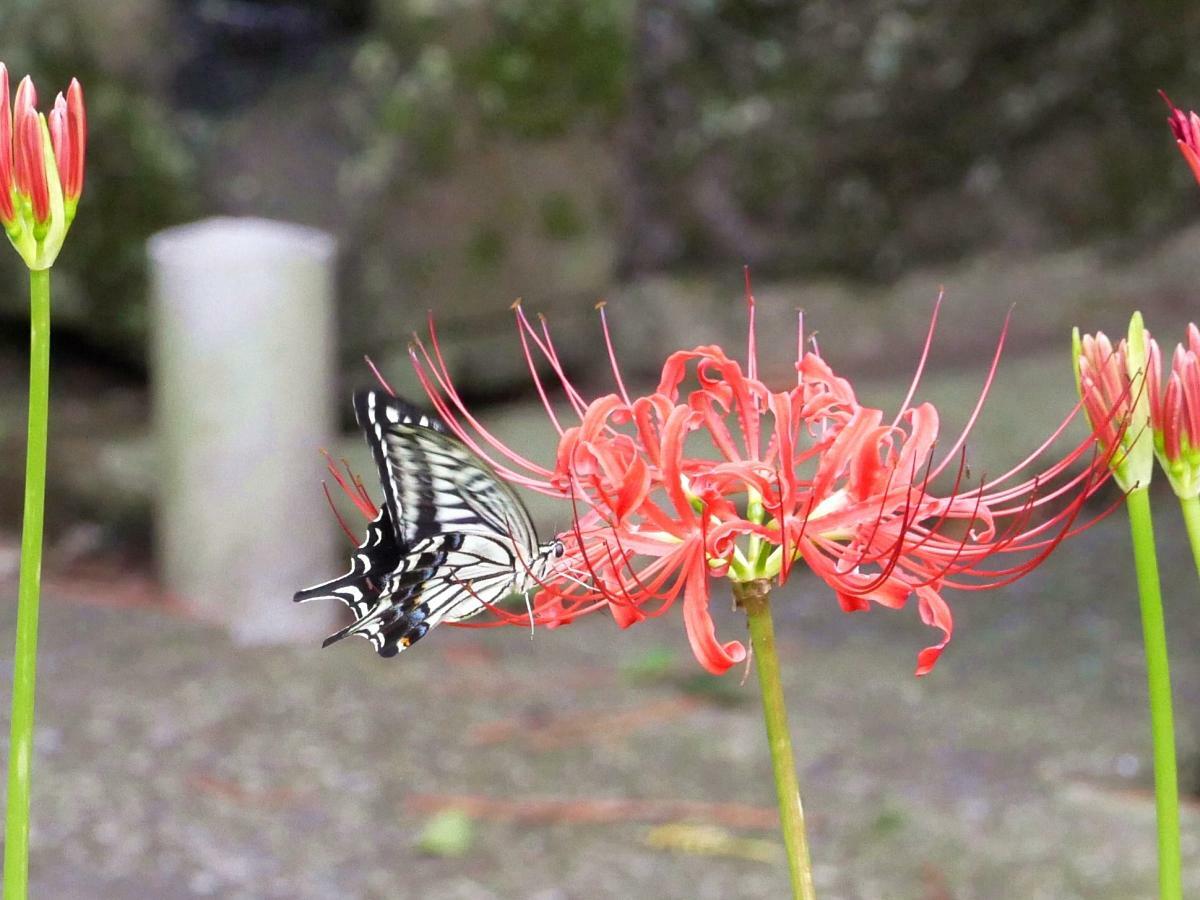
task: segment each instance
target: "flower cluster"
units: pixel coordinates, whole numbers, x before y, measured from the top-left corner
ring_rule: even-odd
[[[1144,327],[1140,313],[1135,313],[1130,323],[1128,336],[1114,345],[1103,332],[1081,336],[1078,327],[1073,331],[1072,352],[1076,383],[1087,417],[1101,446],[1106,449],[1111,470],[1118,485],[1124,492],[1148,487],[1153,469],[1153,442],[1151,434],[1151,393],[1147,388],[1148,347],[1158,350]]]
[[[1101,446],[1106,448],[1114,479],[1125,492],[1149,486],[1156,456],[1176,495],[1184,500],[1200,496],[1200,331],[1194,323],[1188,326],[1186,343],[1176,344],[1169,371],[1164,373],[1161,348],[1144,326],[1141,314],[1134,312],[1129,329],[1129,336],[1114,346],[1104,333],[1081,336],[1076,328],[1073,345],[1077,384],[1086,413]]]
[[[86,123],[82,89],[78,81],[72,79],[65,96],[60,92],[48,117],[38,112],[36,90],[28,75],[20,83],[11,107],[7,68],[0,62],[0,221],[13,245],[31,269],[46,269],[53,265],[72,221],[82,192],[86,142]]]
[[[718,675],[747,656],[741,642],[719,640],[708,610],[714,579],[786,581],[800,561],[829,586],[846,612],[865,610],[873,603],[898,609],[914,596],[921,619],[942,636],[918,655],[917,675],[930,671],[952,634],[952,616],[942,594],[948,588],[977,589],[1005,585],[1031,570],[1065,537],[1079,529],[1077,514],[1108,473],[1090,436],[1036,476],[1025,474],[1063,432],[1071,416],[1033,454],[1002,476],[967,486],[963,447],[995,373],[1000,346],[969,424],[944,452],[936,452],[940,429],[938,412],[930,403],[911,404],[936,323],[936,310],[917,377],[900,411],[888,422],[882,411],[860,404],[849,381],[836,375],[814,346],[806,351],[800,318],[794,383],[774,390],[758,377],[753,298],[748,293],[749,331],[745,363],[712,345],[670,355],[654,391],[635,397],[625,389],[601,305],[600,318],[616,391],[589,400],[569,381],[544,320],[536,325],[516,306],[517,329],[535,386],[560,440],[553,465],[539,465],[502,443],[474,417],[453,385],[430,322],[430,341],[412,347],[413,364],[436,410],[452,431],[508,481],[573,503],[573,525],[560,537],[567,551],[532,599],[535,621],[557,627],[595,610],[608,610],[622,628],[664,613],[681,599],[686,633],[698,662]],[[572,419],[565,423],[552,400],[542,369],[548,369]],[[494,622],[528,622],[527,617],[494,610]]]

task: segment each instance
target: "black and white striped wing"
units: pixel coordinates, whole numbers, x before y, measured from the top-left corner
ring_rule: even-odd
[[[328,596],[348,604],[357,620],[326,640],[324,646],[354,634],[369,638],[381,656],[391,656],[415,642],[439,622],[465,620],[505,598],[523,581],[525,570],[539,550],[533,526],[521,502],[482,460],[446,431],[441,422],[380,391],[363,391],[354,396],[356,416],[373,453],[385,495],[384,506],[352,560],[351,571],[341,578],[296,594],[297,602]]]
[[[356,610],[357,620],[325,640],[324,647],[352,635],[359,635],[370,640],[381,656],[390,657],[414,643],[440,622],[465,619],[500,601],[512,591],[513,572],[498,560],[499,553],[488,558],[485,548],[468,546],[467,538],[462,534],[448,533],[429,537],[408,548],[395,571],[387,579],[368,610]]]
[[[396,537],[389,510],[385,506],[368,526],[366,535],[352,557],[350,570],[343,576],[298,592],[294,596],[294,602],[305,602],[316,599],[336,599],[348,606],[357,618],[365,616],[378,604],[381,593],[388,580],[402,564],[405,554]]]
[[[529,515],[516,495],[499,479],[492,469],[459,440],[447,432],[442,422],[383,392],[370,390],[357,393],[354,400],[357,419],[373,452],[388,505],[401,540],[410,544],[433,535],[448,532],[505,537],[530,559],[537,549],[537,538]]]

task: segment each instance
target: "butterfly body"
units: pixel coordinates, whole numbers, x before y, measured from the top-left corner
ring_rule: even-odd
[[[356,633],[370,640],[381,656],[392,656],[411,645],[442,621],[460,621],[474,616],[511,594],[531,589],[563,550],[558,540],[540,544],[530,517],[517,496],[479,457],[450,433],[440,421],[379,390],[367,390],[354,395],[356,417],[374,457],[386,501],[351,558],[351,570],[341,577],[296,593],[295,602],[332,598],[348,605],[356,620],[326,640],[324,646]]]

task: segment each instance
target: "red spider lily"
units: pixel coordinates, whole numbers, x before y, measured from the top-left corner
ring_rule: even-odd
[[[1154,444],[1151,428],[1151,416],[1157,396],[1157,388],[1148,389],[1147,384],[1157,385],[1160,366],[1157,347],[1143,325],[1140,313],[1135,313],[1131,320],[1128,336],[1115,346],[1103,332],[1081,336],[1077,328],[1073,334],[1073,358],[1077,386],[1085,412],[1100,445],[1106,453],[1114,478],[1124,492],[1148,487],[1153,472]]]
[[[1200,116],[1195,112],[1184,113],[1181,109],[1175,107],[1165,92],[1159,91],[1160,95],[1166,103],[1170,111],[1168,121],[1181,152],[1191,169],[1196,180],[1200,184]]]
[[[936,325],[936,308],[914,385],[896,417],[886,424],[881,411],[860,405],[849,382],[835,375],[816,349],[805,352],[801,319],[794,385],[774,391],[759,379],[752,299],[747,292],[750,321],[745,367],[714,345],[669,356],[655,391],[632,398],[624,386],[601,305],[601,323],[617,391],[588,401],[568,379],[544,319],[536,325],[515,306],[519,334],[536,390],[560,439],[553,468],[530,461],[497,439],[473,416],[452,384],[431,320],[429,344],[418,341],[411,350],[417,373],[437,412],[456,435],[512,483],[569,500],[574,506],[573,527],[560,537],[568,552],[541,585],[532,605],[535,620],[552,627],[599,609],[608,609],[621,627],[665,613],[681,596],[687,635],[698,661],[717,675],[746,657],[741,643],[718,641],[708,609],[712,578],[786,580],[800,560],[832,588],[846,612],[867,609],[871,601],[896,609],[915,594],[922,621],[942,632],[942,640],[919,654],[917,674],[930,671],[952,633],[952,617],[941,593],[947,588],[980,589],[1006,585],[1037,566],[1065,537],[1079,530],[1077,514],[1108,473],[1090,436],[1037,475],[1023,476],[1065,430],[1073,412],[1037,450],[1006,474],[967,488],[961,451],[995,375],[999,347],[968,425],[940,458],[934,453],[940,422],[932,404],[910,405]],[[539,358],[552,374],[573,421],[563,424],[540,371]],[[495,611],[495,622],[526,622],[526,617]],[[1012,563],[992,567],[987,560],[1016,553]],[[938,479],[952,482],[940,494]]]
[[[36,90],[28,75],[21,80],[10,108],[8,72],[0,62],[0,220],[13,244],[31,268],[44,269],[53,264],[74,216],[83,186],[86,139],[86,119],[81,85],[73,78],[65,95],[59,93],[48,118],[37,112]]]
[[[1152,340],[1148,340],[1147,390],[1150,406],[1150,421],[1156,455],[1176,494],[1185,499],[1200,496],[1200,331],[1195,324],[1189,324],[1187,334],[1187,345],[1176,345],[1164,392],[1162,385],[1162,366],[1159,346]]]

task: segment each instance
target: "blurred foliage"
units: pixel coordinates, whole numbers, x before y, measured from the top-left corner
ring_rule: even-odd
[[[888,278],[917,262],[953,257],[996,243],[1030,248],[1117,234],[1153,236],[1188,209],[1178,190],[1184,179],[1165,133],[1156,88],[1200,83],[1200,63],[1189,50],[1200,33],[1200,8],[1183,0],[1159,0],[1136,10],[1115,0],[1055,0],[1037,5],[1011,0],[985,5],[882,0],[852,6],[825,0],[567,0],[556,4],[527,0],[377,0],[374,31],[360,49],[360,100],[381,113],[363,116],[365,141],[390,144],[391,153],[364,153],[402,183],[424,176],[448,178],[499,140],[550,141],[580,130],[599,137],[594,152],[623,160],[620,220],[612,225],[623,273],[753,264],[767,275],[821,269]],[[581,233],[588,222],[571,214],[578,201],[568,192],[540,200],[541,234],[548,240]]]
[[[40,104],[45,110],[73,75],[84,85],[89,131],[85,187],[77,219],[55,269],[56,321],[77,329],[127,362],[142,360],[145,310],[145,240],[151,233],[194,216],[201,205],[194,189],[194,164],[164,103],[145,82],[150,71],[110,42],[105,53],[106,25],[119,28],[121,23],[64,0],[26,0],[0,5],[0,58],[7,63],[13,81],[30,72],[41,92]],[[26,315],[26,277],[15,254],[0,253],[0,272],[4,293],[0,309],[17,316]],[[117,18],[134,13],[132,2],[115,0],[108,13]]]
[[[776,271],[830,268],[889,277],[917,260],[953,256],[986,244],[1036,246],[1117,233],[1153,232],[1186,208],[1177,191],[1187,174],[1178,170],[1155,88],[1191,89],[1200,103],[1200,61],[1192,50],[1200,31],[1200,6],[1181,0],[1128,5],[1117,0],[1002,0],[989,4],[933,4],[903,0],[850,4],[819,0],[795,4],[768,0],[645,0],[639,5],[631,118],[634,210],[626,250],[634,268],[652,271],[676,264],[748,261]]]
[[[266,48],[249,33],[242,12],[292,5],[253,0],[231,5],[145,0],[10,0],[0,5],[0,54],[16,75],[30,70],[49,94],[75,73],[86,86],[92,139],[81,215],[56,270],[57,316],[128,359],[140,359],[145,307],[144,237],[162,227],[216,210],[292,218],[336,232],[345,250],[343,329],[376,343],[347,346],[347,361],[366,351],[400,358],[420,311],[435,302],[481,391],[501,396],[524,376],[491,353],[506,305],[519,294],[562,320],[617,282],[668,271],[734,272],[748,262],[764,277],[825,270],[887,279],[913,265],[999,246],[1038,249],[1109,236],[1152,238],[1183,219],[1192,206],[1186,169],[1175,156],[1154,91],[1162,86],[1185,106],[1200,105],[1200,6],[1180,0],[1131,5],[1112,0],[1001,0],[987,5],[878,0],[856,5],[824,0],[342,0],[315,16],[310,45]],[[24,285],[13,256],[0,253],[0,316],[24,316]],[[208,106],[176,113],[182,81],[196,92],[219,83]],[[582,333],[566,322],[566,353]],[[298,187],[335,181],[328,192]],[[234,18],[239,42],[224,40]]]
[[[609,122],[621,111],[627,80],[631,0],[561,0],[551,3],[540,0],[504,0],[491,8],[492,25],[488,39],[469,55],[464,68],[469,86],[473,87],[487,123],[525,137],[542,137],[560,135],[577,124],[581,116],[592,115]]]
[[[358,150],[341,179],[349,207],[361,211],[352,245],[363,255],[349,265],[358,311],[346,330],[373,335],[383,346],[364,348],[384,357],[417,326],[402,298],[414,295],[421,310],[436,302],[457,361],[483,395],[500,396],[523,380],[520,364],[494,354],[499,311],[518,295],[553,315],[567,349],[586,339],[586,327],[565,319],[618,280],[641,282],[660,273],[730,273],[749,262],[765,278],[824,271],[887,281],[914,266],[994,248],[1037,250],[1114,237],[1147,243],[1182,221],[1192,207],[1186,167],[1178,161],[1155,90],[1164,85],[1184,105],[1200,105],[1200,58],[1189,51],[1200,33],[1200,7],[1180,0],[1158,0],[1137,9],[1113,0],[999,0],[991,5],[882,0],[850,5],[829,0],[561,0],[376,0],[370,26],[355,52],[343,110]]]
[[[344,331],[371,335],[373,344],[347,352],[348,366],[366,350],[384,361],[421,325],[421,310],[436,303],[455,357],[460,346],[476,390],[499,397],[512,386],[519,361],[458,343],[458,333],[471,340],[488,316],[487,337],[508,333],[500,325],[513,298],[523,295],[543,309],[594,301],[615,274],[617,213],[616,135],[623,120],[630,76],[635,0],[499,0],[376,0],[371,25],[352,51],[349,80],[338,106],[353,151],[338,175],[342,208],[350,210]]]
[[[569,239],[578,236],[584,232],[587,226],[573,198],[565,192],[554,191],[546,194],[541,200],[540,207],[543,233],[548,237],[556,239]]]
[[[458,147],[473,140],[459,133],[481,131],[480,139],[500,134],[533,139],[558,137],[588,121],[604,126],[612,125],[621,115],[628,89],[634,0],[505,0],[488,4],[461,0],[379,0],[374,28],[358,49],[352,68],[360,94],[352,102],[352,119],[368,139],[402,137],[419,170],[429,175],[444,172]]]

